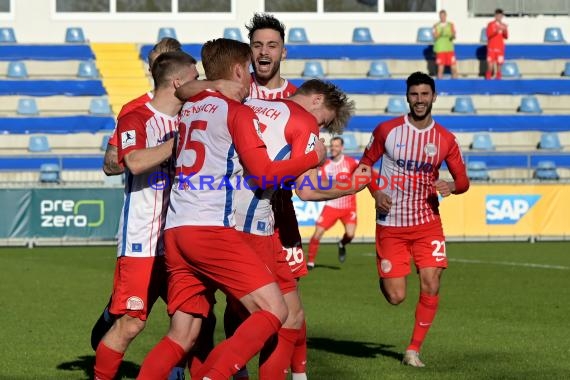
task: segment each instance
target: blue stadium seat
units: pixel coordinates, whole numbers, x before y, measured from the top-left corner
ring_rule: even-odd
[[[47,152],[51,151],[47,137],[48,136],[41,135],[37,135],[39,136],[30,136],[28,146],[28,151],[33,152]]]
[[[90,114],[95,115],[109,115],[112,113],[110,105],[107,98],[103,97],[99,98],[92,98],[90,102],[89,111]]]
[[[16,39],[14,29],[10,27],[1,27],[0,30],[0,43],[17,43]]]
[[[391,97],[388,99],[388,103],[385,111],[388,113],[400,114],[404,114],[407,113],[409,109],[407,103],[405,99],[400,97]]]
[[[164,38],[172,38],[177,39],[177,35],[175,29],[172,27],[160,27],[158,33],[157,41],[161,41]]]
[[[344,152],[347,154],[355,153],[359,151],[359,145],[356,136],[353,132],[344,132],[343,134],[339,136],[343,139],[344,143]]]
[[[81,27],[68,27],[66,30],[65,38],[65,42],[68,43],[85,43],[86,41],[83,30]]]
[[[289,28],[288,37],[288,42],[291,43],[309,43],[309,42],[306,31],[303,27],[295,27],[290,29]]]
[[[473,140],[470,146],[471,149],[475,150],[490,151],[495,150],[495,147],[492,141],[490,134],[485,132],[480,132],[482,133],[476,133],[473,138]]]
[[[487,44],[488,40],[486,31],[486,27],[484,27],[481,29],[480,38],[480,43],[485,44]]]
[[[542,113],[542,110],[538,100],[535,96],[525,96],[521,98],[521,100],[520,104],[517,110],[517,112],[525,113],[536,114]]]
[[[368,77],[379,78],[386,78],[390,77],[390,73],[387,65],[385,61],[372,61],[369,70],[367,74]]]
[[[17,110],[17,114],[22,115],[31,116],[35,116],[39,115],[39,112],[36,101],[34,98],[20,98],[19,100],[18,98]]]
[[[432,43],[434,42],[433,29],[430,27],[419,27],[417,33],[417,42],[420,43]]]
[[[325,75],[321,62],[317,61],[306,61],[302,75],[304,77],[319,78],[323,78]]]
[[[223,37],[227,39],[230,39],[239,41],[243,41],[240,29],[235,27],[228,27],[224,29],[223,33]]]
[[[467,174],[469,179],[471,180],[488,181],[490,178],[485,161],[469,161],[467,165]]]
[[[538,149],[545,150],[561,150],[562,148],[558,134],[554,132],[546,132],[541,134],[540,140],[537,146]]]
[[[50,163],[45,163],[40,166],[40,182],[47,183],[58,183],[61,181],[60,174],[60,168],[58,164]]]
[[[111,136],[109,135],[105,135],[102,140],[100,148],[101,151],[106,151],[107,149],[108,143],[110,139]]]
[[[513,61],[508,61],[503,64],[501,68],[502,77],[505,78],[520,78],[521,76],[517,63]]]
[[[20,79],[29,77],[28,76],[28,74],[26,66],[24,62],[15,61],[11,61],[8,65],[7,72],[7,76],[10,78],[20,78]]]
[[[355,27],[353,31],[352,42],[357,43],[373,43],[373,41],[370,30],[368,27]]]
[[[99,77],[98,76],[98,72],[95,63],[92,61],[83,61],[79,63],[77,75],[80,78],[90,78],[90,79]]]
[[[563,71],[562,75],[565,76],[570,77],[570,62],[566,62],[565,65],[564,71]]]
[[[557,172],[556,165],[553,161],[538,161],[536,169],[534,173],[534,178],[542,180],[557,180],[560,178]]]
[[[451,111],[455,113],[472,114],[476,112],[471,96],[459,96],[457,97],[456,97],[454,105]]]
[[[565,43],[564,37],[562,31],[560,27],[549,27],[545,29],[544,38],[544,42],[551,43]]]

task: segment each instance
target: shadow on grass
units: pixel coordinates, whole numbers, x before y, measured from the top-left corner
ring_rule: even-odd
[[[56,367],[58,370],[69,371],[83,371],[86,379],[93,379],[94,376],[93,371],[95,360],[95,355],[83,355],[85,356],[80,356],[75,360],[61,363]],[[128,378],[135,379],[140,369],[139,365],[129,361],[122,361],[117,377],[118,378]]]
[[[309,348],[347,356],[363,358],[374,358],[378,356],[382,356],[392,358],[401,362],[404,354],[392,350],[393,345],[380,344],[376,343],[342,340],[320,337],[307,337],[307,344]]]
[[[324,269],[335,270],[339,270],[342,269],[338,266],[322,264],[316,264],[315,267],[315,269]]]

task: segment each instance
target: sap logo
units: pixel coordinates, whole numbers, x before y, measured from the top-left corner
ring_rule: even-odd
[[[318,219],[324,206],[324,202],[305,202],[301,200],[295,195],[293,198],[293,203],[299,226],[314,226]]]
[[[516,224],[534,205],[540,198],[540,195],[486,195],[486,224]]]
[[[433,172],[434,169],[432,164],[413,160],[409,160],[397,159],[396,163],[398,167],[404,168],[408,171],[419,172],[429,173]]]

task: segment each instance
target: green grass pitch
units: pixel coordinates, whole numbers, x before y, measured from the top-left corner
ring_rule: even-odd
[[[401,355],[410,337],[418,291],[417,276],[409,276],[408,299],[398,307],[390,306],[379,294],[373,246],[362,244],[349,246],[347,262],[341,266],[337,261],[335,247],[323,244],[318,257],[318,267],[301,282],[302,297],[306,308],[309,346],[308,375],[311,380],[412,379],[559,379],[570,377],[570,330],[568,320],[570,312],[570,243],[449,243],[447,249],[451,267],[444,272],[439,312],[422,349],[422,358],[428,366],[423,370],[400,365]],[[0,250],[0,379],[91,379],[94,356],[89,344],[90,327],[98,317],[110,294],[115,257],[113,247],[1,248]],[[163,304],[160,300],[154,309],[146,329],[128,349],[121,371],[122,379],[133,379],[145,354],[167,331],[168,321]],[[218,297],[217,313],[222,313],[223,297]],[[221,338],[221,326],[217,327],[217,339]],[[256,363],[250,363],[249,368],[255,371]]]

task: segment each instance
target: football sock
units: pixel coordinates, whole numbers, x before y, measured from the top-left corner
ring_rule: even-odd
[[[492,75],[492,72],[491,71],[487,71],[485,74],[485,78],[487,79],[491,79]]]
[[[98,345],[96,352],[95,359],[94,373],[95,375],[95,380],[113,380],[117,373],[123,358],[124,353],[116,351],[110,348],[102,342]]]
[[[260,361],[259,380],[285,380],[290,366],[295,344],[299,335],[299,329],[281,328],[278,333],[276,345],[270,341],[265,345],[260,354]]]
[[[419,352],[426,335],[435,317],[437,311],[439,298],[438,294],[434,296],[424,293],[420,293],[419,301],[416,308],[414,329],[410,345],[408,346],[407,350],[413,350]]]
[[[320,241],[317,239],[311,238],[309,244],[309,255],[308,262],[312,262],[314,263],[318,252]]]
[[[184,358],[186,354],[183,348],[178,343],[166,336],[146,355],[136,380],[146,380],[165,379],[178,362]]]
[[[302,326],[299,332],[295,345],[291,362],[291,368],[293,375],[298,374],[304,374],[306,371],[307,351],[306,332],[306,322],[304,321]]]
[[[349,236],[345,233],[343,236],[343,237],[340,243],[341,243],[343,247],[344,246],[352,241],[352,237],[347,237]]]

